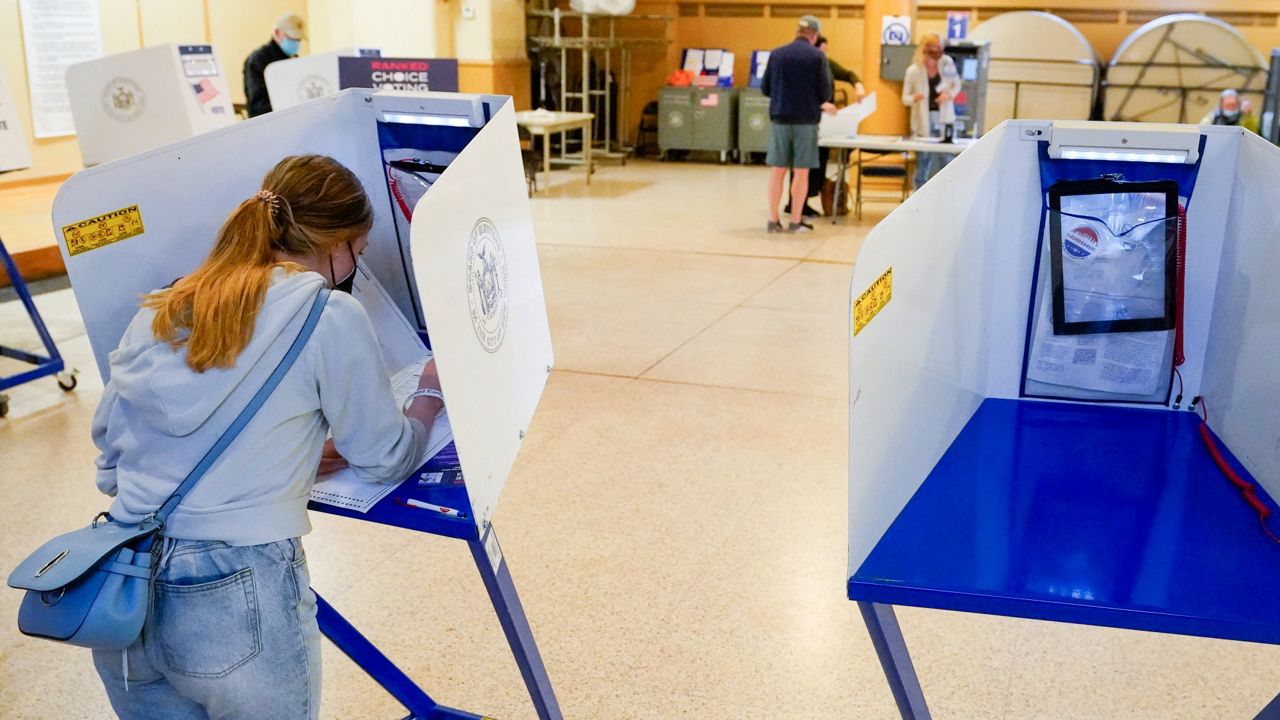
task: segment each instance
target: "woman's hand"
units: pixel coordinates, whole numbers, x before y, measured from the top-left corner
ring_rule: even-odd
[[[924,93],[915,93],[913,96],[913,101],[917,103],[921,102],[924,98]]]
[[[332,439],[327,439],[324,444],[317,474],[328,474],[342,469],[348,467],[348,462],[338,453]]]
[[[945,103],[951,101],[952,97],[950,93],[944,91],[939,93],[937,97],[937,102],[940,104]]]
[[[419,421],[426,427],[430,429],[435,418],[443,406],[443,402],[438,398],[426,396],[415,397],[404,411],[405,416]],[[435,364],[433,359],[426,364],[419,380],[418,389],[425,389],[440,390],[440,384]]]

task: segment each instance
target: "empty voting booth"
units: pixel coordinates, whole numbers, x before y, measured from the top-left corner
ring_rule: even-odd
[[[112,55],[67,67],[66,84],[83,163],[90,166],[131,155],[231,125],[237,120],[232,104],[224,70],[215,49],[209,45],[182,45],[166,44]]]
[[[400,352],[419,375],[428,350],[434,354],[447,409],[431,430],[438,442],[429,460],[398,487],[324,476],[313,491],[311,509],[458,539],[467,542],[541,719],[562,717],[492,525],[493,513],[552,366],[552,350],[511,99],[505,96],[381,92],[353,89],[172,145],[86,170],[66,181],[55,202],[53,223],[101,373],[108,374],[107,359],[137,308],[139,296],[193,270],[207,254],[226,215],[259,187],[262,176],[284,156],[305,153],[329,154],[359,175],[374,207],[374,222],[352,291],[369,312],[394,387],[400,392],[405,380]],[[474,714],[440,706],[321,598],[318,619],[323,633],[402,703],[414,718],[480,718]]]
[[[858,602],[903,718],[930,717],[892,607],[904,605],[1280,645],[1280,529],[1274,516],[1280,491],[1280,412],[1274,359],[1280,351],[1280,287],[1271,276],[1280,259],[1280,218],[1269,195],[1280,178],[1280,150],[1242,128],[1028,120],[1007,122],[981,139],[869,233],[852,274],[850,348],[849,599]],[[1279,699],[1258,717],[1276,717]]]

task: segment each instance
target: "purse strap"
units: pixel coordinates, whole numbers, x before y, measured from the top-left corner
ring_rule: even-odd
[[[272,393],[300,355],[317,325],[331,291],[328,287],[321,289],[313,303],[300,331],[287,352],[264,384],[219,439],[183,481],[161,505],[142,522],[153,520],[163,527],[168,517],[195,485],[207,472],[256,414]]]

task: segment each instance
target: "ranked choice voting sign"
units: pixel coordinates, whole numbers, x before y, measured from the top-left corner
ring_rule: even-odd
[[[29,168],[32,161],[25,131],[9,90],[3,67],[0,67],[0,173]]]
[[[338,62],[339,88],[371,88],[379,90],[392,90],[422,92],[457,92],[459,88],[457,59],[386,58],[378,57],[339,57]]]

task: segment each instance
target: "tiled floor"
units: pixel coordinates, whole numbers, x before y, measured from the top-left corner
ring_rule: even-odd
[[[632,162],[624,167],[602,167],[589,189],[578,172],[555,172],[553,185],[533,203],[558,365],[496,515],[507,557],[566,716],[572,720],[715,718],[888,720],[898,715],[854,605],[844,599],[846,552],[846,351],[848,278],[861,238],[888,207],[874,206],[864,222],[794,237],[764,234],[764,170],[754,167]],[[1280,651],[1260,646],[930,611],[905,609],[899,615],[935,718],[1249,718],[1280,689]],[[444,703],[508,720],[535,717],[469,555],[460,543],[319,515],[308,543],[314,585]],[[71,293],[41,295],[39,304],[70,362],[83,370],[78,391],[64,395],[49,379],[12,390],[12,416],[0,422],[0,481],[9,510],[0,528],[0,569],[12,567],[39,538],[83,523],[105,504],[92,488],[89,418],[101,390]],[[103,718],[111,716],[85,652],[24,638],[0,624],[0,718]],[[324,718],[395,718],[403,712],[330,645],[325,652]],[[0,304],[0,344],[30,344],[20,307]],[[19,595],[0,591],[0,622],[12,623]]]

